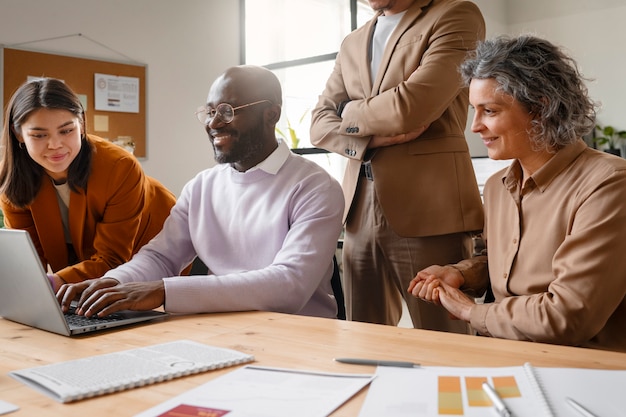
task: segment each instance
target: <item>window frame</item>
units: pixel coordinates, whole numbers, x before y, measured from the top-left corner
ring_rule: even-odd
[[[304,146],[300,145],[296,147],[289,146],[293,152],[312,160],[321,166],[339,181],[341,181],[345,167],[346,162],[343,156],[334,154],[326,150],[306,144]],[[299,59],[271,62],[262,66],[272,71],[277,71],[307,65],[323,63],[334,62],[337,56],[339,45],[337,45],[337,51],[320,55],[307,56]],[[243,65],[247,64],[246,55],[246,0],[239,0],[240,14],[240,64]],[[365,4],[367,0],[348,0],[350,17],[350,31],[354,31],[358,26],[358,20],[359,2]],[[277,130],[282,137],[284,135],[277,125]]]
[[[336,58],[338,51],[332,53],[313,56],[300,59],[284,61],[280,61],[264,65],[263,66],[268,69],[273,70],[281,69],[298,66],[328,61]],[[253,0],[239,0],[240,16],[240,64],[246,64],[246,1],[255,1]],[[353,31],[357,28],[357,4],[358,0],[349,0],[350,12],[350,30]]]

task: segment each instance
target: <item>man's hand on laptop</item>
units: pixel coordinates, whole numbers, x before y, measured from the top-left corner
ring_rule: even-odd
[[[121,310],[151,310],[159,307],[164,304],[165,296],[164,285],[162,280],[151,282],[141,282],[121,284],[116,279],[103,277],[103,278],[89,280],[78,283],[64,284],[56,294],[63,311],[68,311],[72,301],[79,298],[75,313],[89,317],[93,316],[102,317]]]

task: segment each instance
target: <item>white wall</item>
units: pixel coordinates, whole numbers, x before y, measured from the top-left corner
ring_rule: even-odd
[[[486,37],[488,38],[499,34],[506,33],[508,29],[507,18],[508,7],[507,0],[473,0],[479,7],[484,17],[486,28]],[[472,156],[487,156],[487,151],[478,134],[472,133],[470,128],[474,112],[471,108],[469,109],[466,133],[466,137],[470,151]]]
[[[481,9],[486,20],[488,37],[504,33],[515,35],[523,33],[531,33],[547,39],[561,46],[576,60],[583,75],[590,80],[587,84],[590,95],[600,106],[598,110],[598,122],[603,125],[612,125],[621,130],[626,130],[626,82],[623,75],[626,64],[626,32],[623,28],[623,22],[626,18],[626,0],[473,0]],[[473,156],[486,155],[486,151],[478,136],[469,131],[472,114],[471,110],[467,133],[468,142]]]
[[[126,56],[147,66],[147,158],[142,162],[146,172],[160,180],[176,194],[195,173],[214,164],[211,148],[205,133],[193,116],[195,109],[204,102],[211,82],[226,68],[239,63],[239,2],[235,0],[0,0],[0,44],[48,52],[127,62]],[[596,79],[588,85],[593,98],[604,103],[598,120],[626,130],[626,84],[621,76],[626,60],[621,54],[626,44],[626,31],[620,27],[626,16],[625,0],[475,0],[485,16],[488,36],[504,33],[534,32],[568,48],[587,76]],[[485,155],[484,147],[475,136],[469,135],[470,146],[474,155]],[[81,36],[29,43],[36,40],[59,37],[81,33],[106,47],[100,46]]]
[[[624,77],[624,68],[626,64],[626,31],[623,27],[623,23],[626,18],[626,2],[622,0],[563,0],[528,0],[522,1],[508,0],[510,4],[509,13],[510,22],[509,33],[516,34],[529,32],[550,40],[564,48],[576,60],[583,75],[591,80],[587,83],[591,97],[601,105],[598,111],[598,122],[603,125],[610,124],[621,130],[626,130],[626,81]]]
[[[187,181],[202,169],[214,165],[213,154],[205,132],[194,116],[196,108],[205,103],[210,84],[225,68],[239,64],[239,1],[232,0],[0,0],[0,42],[3,46],[107,60],[128,62],[127,57],[146,65],[147,91],[147,157],[141,161],[147,173],[161,181],[177,195]],[[60,37],[80,33],[84,35],[31,43],[36,40]]]

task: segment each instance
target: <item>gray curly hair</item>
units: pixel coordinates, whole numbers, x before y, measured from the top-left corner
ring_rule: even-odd
[[[590,133],[595,125],[596,105],[589,97],[585,83],[586,79],[582,76],[574,60],[549,41],[530,35],[522,35],[517,37],[502,36],[480,42],[477,47],[461,65],[460,71],[465,84],[469,85],[472,79],[495,79],[499,86],[499,90],[517,100],[534,116],[530,136],[536,150],[546,149],[554,152]]]

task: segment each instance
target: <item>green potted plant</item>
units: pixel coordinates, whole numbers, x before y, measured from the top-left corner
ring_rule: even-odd
[[[280,128],[276,127],[275,130],[277,134],[283,138],[291,149],[295,149],[299,148],[300,142],[296,129],[291,123],[288,117],[286,117],[286,121],[287,125],[286,132],[283,132]],[[298,126],[301,125],[305,117],[309,114],[309,110],[307,108],[300,117],[298,121]]]
[[[299,144],[299,139],[295,130],[291,125],[290,121],[287,119],[287,130],[288,134],[284,133],[282,130],[277,127],[275,129],[280,136],[287,141],[288,146],[293,149],[298,148]]]
[[[615,155],[621,156],[621,151],[620,144],[622,139],[626,139],[626,131],[624,130],[619,131],[612,126],[608,125],[604,126],[596,125],[595,129],[598,134],[594,138],[594,142],[599,145],[608,145],[608,148],[604,150]]]
[[[2,211],[0,209],[0,228],[3,228],[4,226],[4,219]]]

